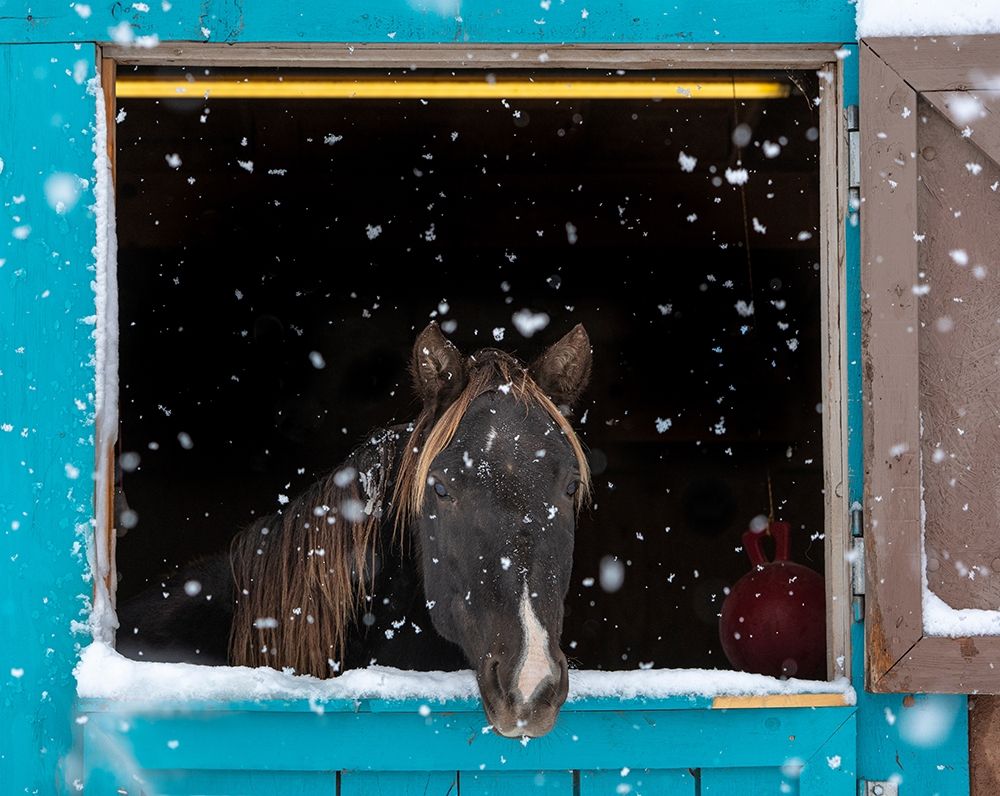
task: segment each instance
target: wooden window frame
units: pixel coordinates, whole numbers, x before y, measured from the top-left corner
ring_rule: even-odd
[[[867,657],[866,688],[876,692],[997,693],[1000,680],[995,664],[1000,658],[1000,637],[953,638],[924,635],[922,601],[922,490],[920,454],[919,301],[910,288],[918,283],[918,179],[916,161],[918,124],[917,97],[932,92],[987,88],[978,84],[985,74],[1000,75],[1000,36],[863,39],[860,44],[862,203],[862,306],[865,466],[866,646]]]
[[[108,149],[114,165],[115,74],[118,66],[267,67],[380,69],[423,68],[454,69],[603,69],[700,71],[715,70],[821,70],[833,78],[821,84],[822,101],[818,114],[820,142],[820,321],[822,329],[821,364],[824,477],[824,550],[826,593],[828,679],[851,677],[851,579],[847,553],[851,545],[847,455],[847,363],[845,225],[848,214],[847,189],[847,134],[843,108],[843,64],[835,53],[841,43],[786,45],[677,44],[661,45],[570,45],[548,46],[533,44],[420,45],[416,44],[233,44],[165,44],[151,50],[104,44],[100,56],[108,126]],[[96,496],[97,506],[107,500],[101,516],[109,519],[96,527],[98,547],[107,551],[111,574],[115,571],[112,491]],[[798,696],[780,703],[809,708],[844,703],[842,693]],[[777,697],[719,697],[721,707],[772,707]],[[98,465],[113,460],[113,443],[97,448]],[[113,605],[113,582],[107,583]]]

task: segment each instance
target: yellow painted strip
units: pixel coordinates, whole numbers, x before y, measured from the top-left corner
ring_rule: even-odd
[[[782,708],[827,707],[840,707],[850,704],[842,693],[826,693],[824,694],[801,694],[779,695],[749,696],[726,696],[714,697],[712,705],[712,709]]]
[[[593,99],[651,99],[672,100],[695,99],[775,99],[789,96],[790,87],[784,83],[769,81],[740,81],[713,80],[684,82],[641,80],[512,80],[494,81],[458,79],[424,80],[338,80],[261,77],[239,79],[169,80],[132,77],[119,74],[115,94],[120,98],[248,99]]]

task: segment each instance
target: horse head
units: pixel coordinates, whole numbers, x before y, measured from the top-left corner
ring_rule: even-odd
[[[591,345],[585,329],[578,325],[528,367],[506,353],[487,348],[465,358],[433,323],[420,334],[414,346],[412,367],[416,389],[423,403],[397,482],[397,504],[416,548],[433,627],[444,637],[460,647],[475,670],[487,716],[496,731],[507,737],[541,736],[551,729],[568,692],[567,661],[559,646],[567,590],[570,582],[577,511],[589,494],[589,472],[582,448],[565,415],[579,398],[591,374]]]

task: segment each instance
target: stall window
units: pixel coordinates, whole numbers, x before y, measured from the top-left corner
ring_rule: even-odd
[[[152,591],[188,562],[224,549],[234,534],[336,466],[372,428],[411,420],[416,410],[406,366],[414,337],[432,318],[464,352],[495,345],[528,360],[579,322],[594,342],[593,379],[574,417],[594,476],[594,495],[578,526],[562,646],[578,669],[730,668],[718,633],[720,609],[733,584],[750,569],[742,532],[782,520],[790,526],[791,558],[827,578],[819,610],[828,643],[818,671],[783,673],[820,678],[845,674],[846,613],[838,259],[835,116],[821,102],[836,70],[665,72],[339,71],[143,67],[118,72],[116,148],[120,362],[120,487],[115,557],[118,603]]]

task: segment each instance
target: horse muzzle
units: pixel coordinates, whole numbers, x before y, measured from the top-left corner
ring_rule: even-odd
[[[523,672],[524,660],[516,667],[505,666],[502,657],[491,654],[484,658],[476,672],[486,714],[495,732],[508,738],[541,737],[552,729],[568,693],[568,669],[565,656],[559,651],[556,658],[547,661],[547,671],[537,672],[534,677],[525,677]],[[530,687],[530,694],[522,693]]]

